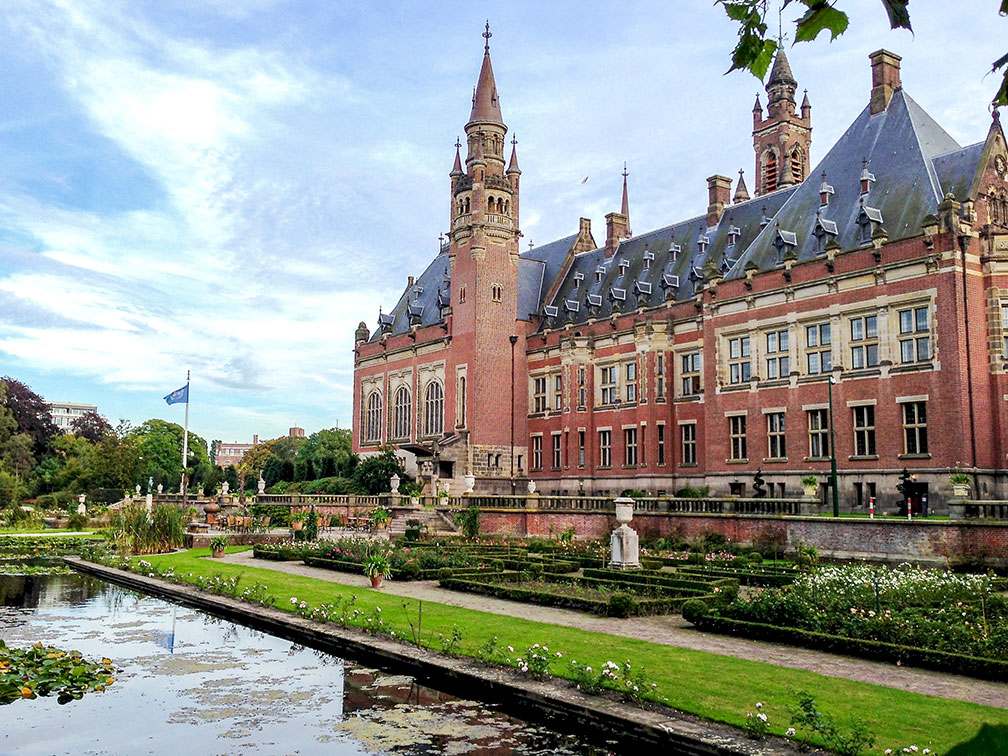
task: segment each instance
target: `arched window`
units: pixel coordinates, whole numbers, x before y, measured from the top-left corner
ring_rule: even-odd
[[[507,201],[506,199],[504,207],[504,211],[505,213],[509,213],[510,211],[509,207],[510,203],[508,199]]]
[[[465,214],[469,214],[471,210],[471,202],[469,197],[465,197],[464,203],[465,211],[464,209]]]
[[[429,383],[426,389],[424,407],[424,436],[440,435],[443,431],[444,395],[442,385],[435,380]]]
[[[367,400],[365,419],[365,442],[376,442],[381,440],[382,414],[382,399],[381,394],[377,391],[372,391]]]
[[[408,439],[410,436],[411,424],[411,415],[412,403],[409,389],[402,385],[395,394],[394,407],[393,438],[398,439]]]
[[[498,198],[497,203],[497,211],[500,215],[504,212],[504,202],[503,198]]]
[[[770,192],[776,190],[778,183],[778,163],[776,154],[772,150],[767,153],[765,160],[764,183],[764,188],[765,192]]]
[[[466,427],[466,380],[465,376],[460,376],[458,382],[458,398],[457,419],[456,423],[457,427],[462,428]]]
[[[789,162],[790,162],[791,177],[793,183],[801,183],[805,177],[803,153],[799,146],[795,146],[791,153]]]
[[[495,197],[489,196],[487,202],[487,210],[491,213],[495,211]]]

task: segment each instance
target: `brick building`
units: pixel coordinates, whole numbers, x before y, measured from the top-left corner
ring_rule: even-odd
[[[630,487],[656,494],[709,485],[714,493],[750,495],[758,471],[773,495],[798,495],[802,475],[817,474],[827,496],[831,425],[835,433],[840,499],[845,507],[865,507],[871,495],[892,509],[902,479],[916,509],[926,497],[936,509],[949,493],[948,474],[959,467],[973,474],[975,492],[985,498],[1008,496],[1008,376],[1008,152],[996,112],[985,140],[962,148],[901,89],[898,56],[882,50],[870,55],[872,85],[865,108],[821,161],[810,171],[811,109],[807,93],[796,106],[797,83],[783,51],[779,52],[766,85],[767,109],[757,100],[753,110],[755,177],[752,198],[742,178],[709,177],[707,212],[644,234],[631,235],[625,171],[622,211],[607,214],[605,244],[596,244],[587,218],[573,235],[522,253],[518,250],[520,173],[514,143],[506,162],[504,126],[487,44],[466,129],[466,159],[458,148],[450,178],[450,236],[434,260],[380,319],[373,335],[363,322],[356,332],[354,446],[362,454],[390,442],[462,491],[464,474],[475,475],[477,490],[511,491],[516,478],[532,477],[542,492],[617,493]]]

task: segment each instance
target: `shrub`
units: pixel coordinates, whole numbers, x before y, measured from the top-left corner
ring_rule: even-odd
[[[607,607],[607,612],[608,616],[624,618],[628,617],[636,611],[636,603],[633,597],[626,593],[622,592],[615,592],[610,596]]]
[[[707,498],[710,493],[710,486],[704,486],[700,488],[694,487],[690,485],[687,485],[675,492],[675,498]]]
[[[621,497],[627,497],[637,499],[644,498],[648,496],[647,492],[642,489],[636,488],[626,489],[621,492]]]
[[[690,599],[683,603],[682,610],[682,615],[685,620],[695,625],[699,623],[697,621],[709,615],[709,608],[705,602],[699,599]]]
[[[67,530],[78,531],[82,530],[87,526],[88,518],[86,514],[73,513],[68,518]]]
[[[471,539],[477,538],[479,534],[480,520],[480,512],[479,507],[475,505],[471,505],[466,509],[456,514],[452,521],[461,527],[466,538]]]
[[[755,565],[759,565],[763,563],[763,558],[761,554],[757,551],[753,551],[748,555],[748,559],[749,563]]]

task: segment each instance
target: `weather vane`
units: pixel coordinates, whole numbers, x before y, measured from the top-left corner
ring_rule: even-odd
[[[489,40],[492,35],[489,28],[489,22],[487,19],[485,27],[485,32],[481,35],[486,39],[485,48],[485,52],[489,52]]]

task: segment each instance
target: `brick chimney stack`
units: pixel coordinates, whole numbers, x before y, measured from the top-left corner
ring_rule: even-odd
[[[626,238],[630,238],[629,223],[628,216],[622,213],[613,212],[605,216],[606,221],[607,233],[605,249],[605,257],[610,258],[614,255],[620,240]]]
[[[870,103],[870,113],[874,115],[885,111],[889,103],[893,93],[901,88],[900,75],[900,56],[886,50],[880,49],[870,54],[872,70],[872,87]]]
[[[730,178],[719,175],[715,175],[707,178],[709,198],[706,221],[708,228],[717,225],[725,208],[730,202],[731,186],[732,182]]]

